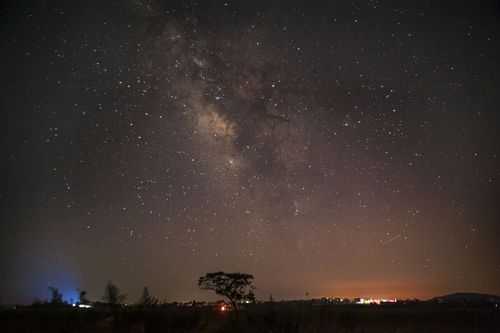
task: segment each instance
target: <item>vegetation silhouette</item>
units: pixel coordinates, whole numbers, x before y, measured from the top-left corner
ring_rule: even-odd
[[[158,304],[159,302],[159,300],[155,297],[151,295],[147,286],[145,286],[143,290],[143,292],[137,303],[137,305],[146,307],[150,306],[154,306]]]
[[[49,287],[52,297],[44,301],[37,301],[30,306],[0,307],[0,332],[32,332],[47,333],[57,332],[80,333],[142,332],[223,333],[283,332],[298,333],[327,332],[343,332],[347,333],[370,332],[378,333],[387,332],[411,333],[418,332],[440,333],[497,332],[500,325],[500,298],[492,295],[462,293],[442,296],[426,301],[409,300],[376,305],[356,304],[354,300],[345,300],[338,298],[327,298],[303,300],[276,301],[271,293],[268,300],[255,302],[253,279],[251,274],[216,272],[207,274],[199,278],[198,285],[201,289],[212,290],[229,301],[234,311],[223,311],[216,305],[220,302],[184,302],[160,303],[145,286],[137,303],[121,306],[125,298],[118,287],[110,281],[106,284],[104,300],[107,304],[89,301],[84,290],[78,290],[80,303],[88,302],[90,307],[80,307],[66,303],[57,288]],[[249,302],[253,304],[240,305]]]
[[[107,286],[106,284],[104,295],[102,298],[103,301],[111,305],[119,305],[123,303],[126,299],[126,295],[121,293],[119,288],[114,284],[110,281],[108,281]]]
[[[240,303],[245,302],[255,302],[255,297],[254,293],[255,287],[253,284],[254,277],[250,274],[240,273],[228,273],[220,271],[220,272],[207,273],[207,274],[199,278],[198,285],[201,289],[208,290],[213,290],[218,295],[224,296],[231,304],[234,310],[238,312]]]
[[[78,290],[79,296],[79,298],[78,303],[81,304],[87,305],[90,304],[90,300],[87,297],[87,292],[84,290]]]
[[[51,304],[55,305],[59,305],[64,304],[63,297],[62,293],[59,292],[58,288],[50,286],[48,288],[51,294],[50,303]]]

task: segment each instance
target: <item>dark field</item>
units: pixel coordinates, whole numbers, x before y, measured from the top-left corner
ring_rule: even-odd
[[[220,313],[209,307],[179,307],[171,306],[147,309],[128,308],[119,310],[78,310],[70,308],[51,309],[47,308],[23,308],[15,310],[5,310],[0,312],[1,332],[49,332],[53,333],[62,332],[72,333],[81,332],[247,332],[281,332],[285,333],[302,332],[365,332],[398,333],[421,332],[486,332],[491,333],[500,332],[500,311],[494,307],[455,307],[435,305],[403,305],[381,306],[332,305],[315,306],[308,303],[285,302],[281,303],[251,305],[237,316],[233,313]]]

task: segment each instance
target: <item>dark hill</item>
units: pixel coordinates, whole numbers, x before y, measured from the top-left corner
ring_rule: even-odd
[[[481,303],[485,304],[500,303],[500,296],[494,295],[485,294],[477,293],[455,293],[433,298],[429,301],[433,301],[441,303],[468,303],[468,304],[472,303],[476,304]]]

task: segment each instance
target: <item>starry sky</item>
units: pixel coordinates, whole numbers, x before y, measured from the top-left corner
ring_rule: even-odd
[[[163,1],[159,0],[59,1],[9,2],[1,7],[1,53],[3,131],[2,135],[4,184],[1,188],[0,261],[0,303],[31,302],[35,297],[48,298],[47,285],[59,287],[66,299],[76,298],[76,288],[87,290],[91,299],[101,298],[106,281],[113,280],[134,302],[146,284],[157,298],[175,301],[209,298],[210,294],[197,288],[197,277],[213,270],[238,271],[254,274],[259,298],[289,299],[320,296],[426,298],[456,291],[471,291],[500,294],[500,210],[498,206],[500,173],[499,58],[500,8],[495,1],[467,1],[458,6],[453,1],[287,1]]]

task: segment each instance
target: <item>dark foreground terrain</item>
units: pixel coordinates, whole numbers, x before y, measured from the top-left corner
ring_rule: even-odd
[[[494,306],[473,307],[467,306],[454,306],[435,304],[375,306],[355,305],[315,305],[305,302],[285,302],[252,305],[241,311],[237,317],[234,313],[220,312],[210,307],[184,307],[168,306],[148,309],[128,308],[109,310],[61,308],[34,308],[30,307],[4,310],[0,312],[0,331],[5,333],[16,332],[65,332],[69,333],[78,332],[198,332],[279,332],[287,333],[300,332],[347,332],[358,333],[379,332],[384,333],[437,332],[489,332],[500,332],[500,310]]]

